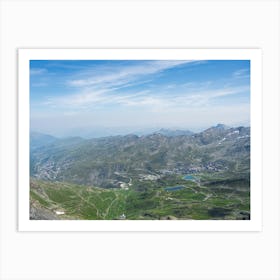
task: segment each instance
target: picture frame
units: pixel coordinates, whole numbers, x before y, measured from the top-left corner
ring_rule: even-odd
[[[279,0],[239,1],[232,0],[218,1],[185,0],[181,1],[76,1],[54,1],[0,0],[1,23],[0,28],[0,91],[0,144],[1,148],[0,175],[0,280],[87,280],[91,279],[110,280],[152,279],[157,280],[208,279],[227,280],[273,280],[280,279],[279,265],[280,261],[279,238],[280,234],[279,187],[279,79],[280,53]],[[262,55],[261,92],[262,92],[260,125],[262,129],[261,168],[262,178],[261,201],[261,224],[256,231],[85,231],[77,224],[75,231],[39,230],[19,231],[19,189],[22,184],[18,176],[18,138],[19,134],[18,111],[20,107],[19,96],[18,49],[116,49],[146,49],[261,49]]]
[[[18,53],[19,92],[19,185],[19,231],[72,231],[78,229],[82,231],[178,231],[256,231],[261,230],[261,184],[262,180],[261,163],[261,138],[262,130],[260,125],[261,121],[261,102],[262,98],[261,91],[261,50],[255,49],[139,49],[23,49],[19,49]],[[83,60],[115,60],[136,60],[140,61],[145,60],[172,60],[176,61],[185,60],[209,60],[250,60],[251,132],[251,185],[250,198],[251,216],[250,220],[174,220],[170,221],[142,220],[42,220],[30,220],[29,215],[29,150],[29,104],[30,74],[30,61],[47,60],[51,61],[62,60],[80,61]]]

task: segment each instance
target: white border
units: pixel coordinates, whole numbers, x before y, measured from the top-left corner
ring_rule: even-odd
[[[262,123],[262,80],[261,49],[19,49],[18,52],[18,83],[19,104],[18,125],[19,129],[18,150],[19,155],[18,168],[18,193],[19,197],[18,210],[18,230],[21,231],[261,231],[262,227]],[[41,60],[89,60],[106,59],[111,60],[115,59],[166,60],[251,60],[251,220],[234,221],[228,220],[224,221],[218,220],[183,220],[161,221],[136,221],[128,220],[116,221],[82,220],[78,221],[68,220],[29,220],[29,60]]]

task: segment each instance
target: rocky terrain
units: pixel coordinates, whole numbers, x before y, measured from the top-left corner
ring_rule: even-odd
[[[83,219],[88,217],[94,219],[117,219],[124,214],[123,218],[138,219],[163,219],[167,218],[190,219],[249,219],[250,177],[250,128],[246,127],[230,128],[220,124],[199,133],[192,133],[188,131],[172,131],[163,129],[151,134],[142,136],[131,135],[86,139],[77,137],[60,139],[47,135],[31,133],[30,161],[31,191],[31,212],[29,216],[33,219],[75,218]],[[97,204],[96,197],[109,196],[113,199],[102,200],[105,212],[95,211],[93,215],[85,216],[76,213],[69,215],[67,208],[63,203],[68,201],[67,189],[73,197],[79,191],[79,197],[91,197],[94,201],[90,207]],[[65,201],[61,200],[57,201],[52,195],[54,191],[60,190],[65,195]],[[171,192],[164,190],[171,186],[184,186]],[[114,207],[110,210],[115,203],[119,203],[122,207]],[[193,179],[186,179],[186,176],[193,176]],[[84,201],[80,200],[79,205]]]

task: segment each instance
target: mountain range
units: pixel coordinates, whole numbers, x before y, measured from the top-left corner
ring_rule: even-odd
[[[249,168],[250,152],[250,128],[241,127],[231,128],[222,125],[218,125],[199,133],[192,133],[188,131],[168,130],[162,129],[152,134],[141,136],[133,135],[117,136],[88,139],[77,137],[58,139],[49,135],[44,135],[36,133],[31,133],[30,173],[32,177],[47,180],[65,181],[87,185],[98,185],[102,187],[113,187],[112,181],[117,177],[114,173],[119,172],[137,173],[137,169],[142,172],[160,174],[166,170],[177,173],[187,173],[192,170],[207,170],[211,168],[215,170],[239,168],[243,166]]]

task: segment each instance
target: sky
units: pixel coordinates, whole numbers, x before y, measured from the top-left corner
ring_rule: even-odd
[[[178,129],[186,129],[197,132],[220,123],[232,126],[250,126],[250,60],[194,60],[188,61],[180,60],[39,60],[30,60],[30,119],[31,131],[35,131],[61,137],[73,136],[94,137],[122,134],[151,132],[161,128]]]

